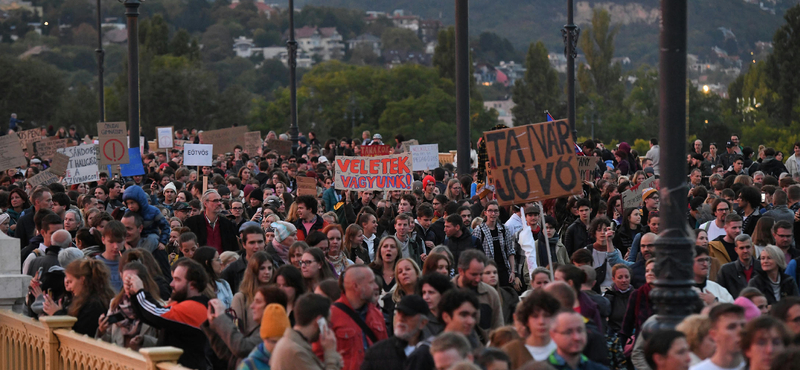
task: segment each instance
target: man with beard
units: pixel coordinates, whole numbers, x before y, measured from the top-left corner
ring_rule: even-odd
[[[458,275],[453,278],[452,281],[456,287],[467,289],[476,294],[480,303],[477,307],[478,311],[480,312],[478,326],[485,330],[492,330],[501,327],[505,323],[501,307],[500,298],[496,290],[481,280],[483,271],[487,261],[487,257],[480,250],[472,249],[461,253],[457,262]]]
[[[655,233],[647,233],[642,236],[639,246],[642,258],[638,260],[632,265],[630,266],[632,274],[631,279],[631,284],[636,288],[638,288],[645,284],[645,266],[647,261],[655,257],[655,243],[658,237]]]
[[[188,258],[182,258],[173,265],[172,275],[173,279],[170,285],[173,290],[168,306],[162,306],[157,299],[144,290],[142,280],[136,274],[126,278],[124,284],[126,291],[137,292],[131,299],[132,307],[137,316],[141,318],[143,322],[157,329],[162,329],[164,334],[160,339],[158,346],[172,346],[182,349],[183,353],[178,360],[179,364],[189,368],[200,369],[210,369],[209,363],[205,355],[205,350],[208,345],[207,338],[199,327],[207,318],[207,307],[209,299],[202,294],[209,282],[209,278],[202,265]]]
[[[359,370],[364,359],[365,350],[379,341],[388,338],[385,321],[381,312],[376,305],[378,286],[373,272],[367,265],[352,265],[347,267],[343,273],[343,295],[331,306],[330,326],[337,338],[349,338],[349,340],[337,340],[337,351],[342,355],[344,362],[344,370]],[[316,342],[313,347],[319,358],[324,353],[323,348]]]
[[[361,370],[405,370],[408,357],[424,340],[425,336],[422,330],[429,321],[430,311],[426,302],[419,295],[409,295],[403,297],[395,307],[393,326],[394,336],[379,342],[367,350]]]

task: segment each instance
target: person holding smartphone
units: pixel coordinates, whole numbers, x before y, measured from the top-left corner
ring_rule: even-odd
[[[94,338],[138,351],[139,348],[156,346],[158,333],[156,329],[142,322],[132,309],[131,304],[131,296],[135,294],[128,283],[123,288],[111,301],[108,313],[100,316],[98,322],[98,328]],[[137,261],[127,263],[123,268],[122,275],[123,281],[136,274],[143,283],[144,289],[154,297],[160,297],[159,288],[145,266]]]

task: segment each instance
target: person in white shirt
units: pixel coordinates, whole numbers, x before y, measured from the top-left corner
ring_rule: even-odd
[[[702,301],[707,305],[711,305],[716,302],[729,303],[733,303],[733,298],[726,288],[713,281],[708,279],[709,270],[711,262],[711,258],[707,248],[695,246],[696,255],[694,259],[693,268],[695,284],[694,288],[698,293]]]
[[[508,354],[511,359],[511,368],[515,369],[532,360],[537,361],[545,361],[556,348],[556,344],[550,337],[550,329],[553,323],[553,318],[560,308],[560,303],[554,296],[542,289],[536,289],[525,298],[517,307],[514,315],[515,325],[523,338],[514,340],[504,345],[501,349]]]
[[[690,370],[735,370],[744,369],[746,364],[742,356],[740,343],[741,339],[740,335],[745,325],[744,308],[730,303],[724,303],[716,306],[711,309],[708,316],[711,322],[711,328],[708,334],[716,344],[716,351],[711,357],[690,368]]]
[[[43,240],[36,249],[40,252],[33,252],[29,253],[23,263],[22,273],[33,277],[36,271],[28,271],[31,262],[40,255],[44,255],[51,244],[51,236],[57,231],[63,229],[63,221],[59,216],[54,213],[44,215],[40,224],[39,234],[42,236]]]
[[[378,225],[375,215],[368,213],[363,213],[359,215],[357,220],[357,224],[362,227],[364,236],[363,241],[369,253],[370,262],[375,259],[375,253],[376,239],[378,239],[376,234]]]
[[[706,231],[708,235],[708,240],[715,240],[717,237],[726,235],[724,227],[724,222],[725,218],[731,211],[731,206],[729,202],[723,198],[716,198],[711,205],[715,219],[702,224],[699,228]]]

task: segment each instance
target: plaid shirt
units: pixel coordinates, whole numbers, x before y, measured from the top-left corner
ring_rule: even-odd
[[[509,272],[515,271],[510,264],[509,260],[509,256],[513,256],[515,253],[513,242],[513,236],[509,229],[500,223],[498,222],[496,226],[499,238],[500,248],[503,254],[503,259],[506,267]],[[494,245],[491,231],[484,222],[473,230],[472,235],[478,239],[487,257],[491,259],[496,259],[494,255]]]

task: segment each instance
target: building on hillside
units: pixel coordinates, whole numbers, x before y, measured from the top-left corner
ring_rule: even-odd
[[[306,26],[295,30],[295,38],[298,43],[299,50],[307,54],[310,58],[322,61],[327,61],[333,59],[341,59],[344,54],[344,47],[343,38],[334,27],[314,27]],[[284,33],[284,40],[288,39],[288,31]]]
[[[563,52],[561,53],[555,52],[557,53],[549,52],[548,55],[548,59],[551,66],[559,73],[566,73],[567,62],[566,57]]]
[[[389,50],[384,50],[384,57],[386,68],[390,69],[403,64],[417,64],[427,66],[432,66],[432,55],[420,52],[411,51]]]
[[[256,48],[253,39],[242,36],[237,37],[239,38],[234,39],[234,43],[233,48],[235,52],[238,57],[247,58],[251,57],[255,53],[259,52],[261,48]]]
[[[122,29],[115,28],[113,29],[103,31],[103,45],[114,44],[127,44],[127,29]]]
[[[443,27],[441,20],[431,19],[429,20],[419,20],[419,37],[424,43],[437,42],[439,30]]]
[[[493,109],[497,110],[498,114],[498,119],[499,123],[502,123],[509,127],[513,127],[513,119],[512,108],[516,105],[510,97],[505,100],[491,101],[484,101],[484,107],[487,109]]]
[[[371,48],[374,54],[381,57],[382,40],[377,37],[370,34],[362,34],[353,39],[347,40],[347,50],[351,51],[355,49],[358,45],[366,45]]]
[[[505,79],[503,83],[507,86],[513,86],[516,80],[524,77],[526,69],[522,64],[518,64],[513,61],[507,62],[501,61],[498,65],[493,67],[499,72],[503,74]]]

